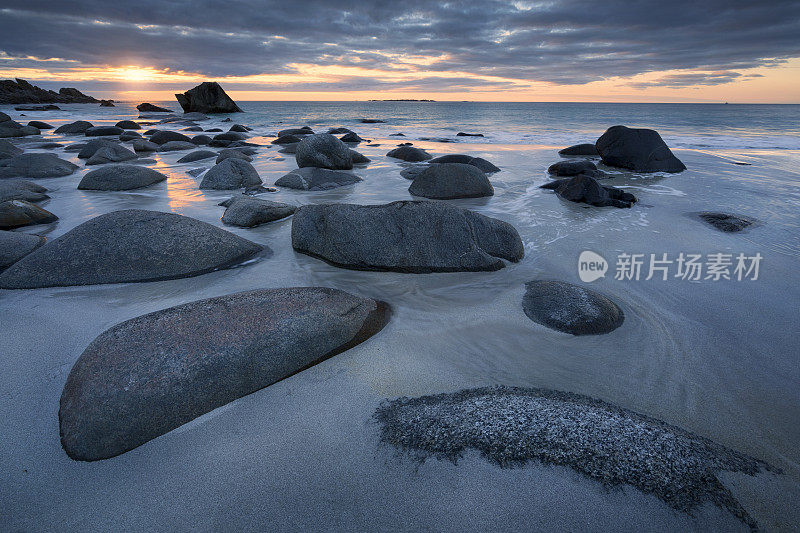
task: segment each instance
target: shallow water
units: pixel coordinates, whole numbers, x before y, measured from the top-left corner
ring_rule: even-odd
[[[477,529],[533,497],[544,522],[565,530],[581,528],[583,512],[596,521],[593,527],[619,529],[652,512],[656,518],[638,529],[739,527],[714,508],[693,517],[679,515],[633,490],[607,493],[565,471],[534,466],[509,474],[472,457],[457,467],[427,463],[418,469],[379,448],[370,416],[381,399],[443,392],[492,384],[545,387],[586,394],[677,425],[784,469],[778,480],[731,476],[730,484],[743,505],[767,529],[787,529],[798,521],[792,502],[800,497],[800,378],[797,307],[800,300],[800,130],[800,106],[567,104],[351,103],[243,103],[233,121],[254,127],[252,142],[267,144],[278,129],[308,124],[317,130],[346,126],[381,146],[356,148],[374,161],[356,172],[364,182],[323,193],[282,190],[262,197],[297,204],[328,202],[380,203],[409,198],[407,181],[398,174],[405,164],[383,156],[399,142],[409,141],[436,154],[467,153],[489,159],[503,170],[491,176],[495,197],[451,202],[509,222],[517,228],[527,249],[525,259],[497,272],[417,275],[342,270],[291,250],[291,218],[251,229],[225,228],[270,248],[271,252],[243,266],[188,279],[149,283],[0,292],[0,392],[0,415],[7,426],[0,449],[0,529],[167,529],[194,519],[198,530],[214,530],[225,524],[251,530],[280,522],[285,530],[333,524],[332,529],[415,528],[436,523]],[[316,367],[220,409],[120,457],[92,464],[71,462],[58,442],[58,398],[71,366],[92,338],[120,321],[180,303],[254,288],[325,285],[389,301],[394,311],[388,328],[367,342]],[[609,125],[656,127],[689,169],[681,174],[639,175],[612,169],[609,183],[633,192],[640,200],[632,209],[590,208],[565,202],[537,187],[547,181],[546,167],[559,159],[556,148],[593,140]],[[55,152],[83,167],[73,176],[42,180],[52,199],[40,205],[61,217],[57,224],[23,229],[55,237],[99,214],[129,207],[170,211],[222,226],[220,202],[232,195],[224,191],[200,191],[187,170],[213,164],[213,160],[177,165],[184,152],[155,154],[155,168],[169,176],[168,182],[130,192],[77,191],[76,186],[85,170],[75,153]],[[553,278],[579,284],[577,261],[583,250],[595,251],[610,261],[610,272],[589,286],[612,297],[625,312],[625,324],[607,336],[575,337],[552,331],[528,320],[520,306],[526,280]],[[679,252],[763,255],[758,281],[614,280],[614,264],[618,253],[669,254],[674,258]],[[43,120],[55,125],[81,118],[102,125],[138,115],[129,104],[112,108],[66,104],[60,112],[26,112],[25,120]],[[269,146],[261,149],[253,162],[267,186],[295,166],[294,157]],[[723,234],[691,216],[708,209],[756,218],[757,224],[738,234]],[[504,490],[512,480],[526,485],[496,509],[476,504],[492,489]],[[531,517],[518,517],[505,528],[536,527]],[[544,495],[531,486],[541,476],[553,485]],[[44,133],[43,138],[75,143],[85,138]],[[456,514],[467,501],[473,503],[472,521]],[[147,516],[130,516],[130,505],[147,507]],[[454,137],[457,131],[485,133],[486,138]],[[171,508],[160,500],[165,494],[184,504]],[[385,119],[386,124],[359,124],[361,117]],[[420,137],[447,137],[455,143],[420,141]],[[200,125],[227,127],[219,116]],[[310,508],[308,515],[296,511],[298,500]]]

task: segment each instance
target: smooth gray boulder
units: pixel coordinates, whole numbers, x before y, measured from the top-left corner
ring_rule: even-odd
[[[54,133],[61,134],[81,134],[85,133],[88,129],[93,127],[93,124],[87,121],[76,121],[71,123],[65,124],[55,129]]]
[[[241,159],[248,162],[252,162],[253,158],[241,151],[233,148],[225,149],[220,151],[216,161],[217,164],[220,163],[226,159],[231,158]]]
[[[191,142],[196,145],[209,145],[212,140],[211,136],[205,135],[197,135],[193,137],[192,137],[190,142]]]
[[[277,180],[273,185],[301,190],[309,190],[314,191],[327,190],[360,182],[363,179],[351,173],[346,172],[313,167],[306,167],[294,170],[286,174]]]
[[[283,203],[271,201],[246,195],[241,195],[230,199],[220,204],[227,207],[222,217],[222,222],[226,224],[242,227],[253,227],[262,224],[285,218],[293,214],[297,210],[295,206]]]
[[[100,148],[112,145],[120,146],[116,140],[110,139],[100,138],[98,139],[94,139],[82,144],[78,153],[77,157],[81,159],[88,159],[97,152]],[[70,148],[76,147],[73,144]]]
[[[185,163],[197,161],[210,158],[217,156],[217,152],[209,150],[196,150],[178,159],[177,163]]]
[[[33,251],[45,242],[45,238],[40,236],[18,232],[0,230],[0,272]]]
[[[371,162],[371,160],[359,152],[351,149],[350,152],[353,164],[355,165],[360,164],[366,164]]]
[[[354,132],[348,132],[339,139],[343,142],[350,143],[359,143],[365,140]]]
[[[596,144],[583,143],[585,144],[581,144],[575,145],[559,150],[559,155],[566,156],[598,156],[599,154],[595,145]]]
[[[15,199],[0,203],[0,229],[11,229],[24,226],[49,223],[58,220],[58,217],[52,213],[27,201]]]
[[[558,196],[569,201],[588,204],[598,207],[607,207],[630,208],[637,200],[635,196],[622,190],[613,187],[600,185],[597,180],[587,175],[582,174],[574,177],[555,180],[539,187],[543,189],[554,190]]]
[[[196,112],[205,114],[242,112],[235,102],[229,97],[217,82],[204,82],[199,85],[189,90],[182,94],[175,94],[175,97],[185,113]]]
[[[581,286],[559,281],[537,281],[526,282],[526,290],[522,303],[523,310],[530,319],[549,328],[574,335],[593,335],[609,333],[620,326],[624,320],[624,313],[615,303],[608,298],[594,291]]]
[[[562,177],[567,177],[576,176],[582,174],[590,176],[596,179],[603,179],[609,177],[605,172],[598,170],[595,164],[588,160],[570,160],[568,161],[560,161],[551,165],[548,168],[548,173]]]
[[[47,189],[29,181],[18,179],[6,179],[0,181],[0,202],[4,202],[10,200],[23,200],[29,202],[37,202],[50,198],[46,193]]]
[[[114,125],[125,130],[138,130],[142,128],[137,122],[130,120],[121,120]]]
[[[409,162],[417,162],[429,160],[433,157],[424,150],[410,146],[401,146],[394,149],[387,153],[387,157],[392,157]]]
[[[316,286],[256,290],[192,302],[141,316],[115,325],[97,337],[80,356],[71,370],[61,395],[59,417],[61,443],[68,456],[77,460],[92,461],[114,457],[168,432],[214,409],[277,382],[363,342],[381,330],[389,320],[389,306],[383,302],[357,296],[335,289]]]
[[[277,135],[279,137],[290,135],[310,135],[315,133],[309,126],[304,126],[300,128],[290,128],[279,131]]]
[[[167,113],[172,113],[172,110],[157,106],[150,103],[142,103],[136,106],[137,111],[148,113],[148,112]]]
[[[296,147],[295,156],[298,167],[309,167],[324,168],[332,170],[349,170],[353,168],[352,154],[350,148],[332,134],[313,134],[305,137]]]
[[[273,140],[270,144],[281,145],[285,145],[298,143],[304,138],[297,135],[289,134],[291,135],[286,135],[280,136]]]
[[[191,138],[183,134],[177,132],[166,130],[158,131],[154,133],[150,136],[149,141],[159,145],[161,145],[171,141],[176,141],[191,142]]]
[[[413,196],[440,199],[474,198],[494,195],[494,190],[485,173],[475,166],[461,163],[441,163],[430,165],[416,176],[409,187],[409,191]]]
[[[187,141],[168,141],[168,142],[161,144],[158,150],[160,152],[180,151],[185,150],[193,150],[197,147],[194,143]]]
[[[121,128],[116,126],[94,126],[89,128],[84,131],[85,136],[117,136],[123,133],[125,131]]]
[[[38,129],[39,130],[46,130],[53,129],[53,126],[47,123],[41,121],[37,121],[35,120],[33,121],[29,121],[27,125]]]
[[[292,223],[292,244],[295,250],[324,260],[335,266],[359,270],[392,271],[410,273],[477,271],[496,271],[506,266],[503,259],[514,262],[521,260],[524,254],[521,238],[514,227],[505,222],[454,206],[439,202],[419,201],[400,201],[382,205],[328,204],[305,205],[296,210]]]
[[[1,160],[0,165],[0,178],[5,177],[24,177],[37,179],[66,176],[73,173],[78,169],[77,165],[59,158],[54,154],[48,153],[24,153],[8,159]]]
[[[12,266],[0,275],[0,288],[13,289],[27,289],[44,287],[156,281],[196,276],[241,263],[262,250],[261,246],[212,225],[177,214],[143,210],[121,210],[98,216],[74,228],[65,234],[47,243]]]
[[[430,164],[452,163],[457,163],[468,164],[477,167],[486,174],[499,172],[501,169],[485,159],[464,154],[450,154],[428,160]]]
[[[686,166],[674,155],[658,133],[654,130],[648,129],[636,129],[618,125],[608,129],[595,143],[598,152],[606,165],[624,168],[637,172],[664,172],[675,173],[686,170]]]
[[[215,189],[222,190],[244,188],[262,184],[262,182],[256,170],[249,162],[239,159],[229,158],[215,165],[205,173],[199,187],[201,189]]]
[[[112,144],[100,148],[86,161],[86,165],[94,165],[119,162],[128,161],[139,157],[132,151],[120,145]]]
[[[110,165],[105,167],[92,171],[83,176],[77,188],[81,190],[120,191],[142,188],[166,180],[168,176],[149,168],[138,165]]]
[[[153,152],[158,150],[159,146],[158,144],[142,139],[138,139],[140,140],[135,140],[132,144],[134,151],[138,153],[147,152]]]
[[[119,140],[123,142],[131,141],[135,140],[142,139],[142,135],[135,131],[127,130],[119,136]]]
[[[247,139],[247,135],[241,133],[229,131],[229,132],[220,133],[214,136],[212,140],[219,141],[231,141],[229,142],[238,141],[242,141]]]
[[[0,160],[10,158],[23,153],[24,151],[23,149],[10,142],[0,138]]]

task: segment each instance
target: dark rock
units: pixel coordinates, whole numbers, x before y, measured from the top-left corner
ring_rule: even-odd
[[[0,181],[0,202],[12,200],[23,200],[29,202],[37,202],[50,198],[46,193],[47,189],[27,180],[15,179],[5,179]]]
[[[125,130],[138,130],[142,128],[137,122],[130,120],[123,120],[116,123],[115,126],[121,128]]]
[[[142,139],[133,141],[132,146],[135,152],[139,153],[144,152],[153,152],[158,150],[159,145],[149,141]]]
[[[284,145],[283,146],[278,152],[285,154],[292,154],[292,155],[296,154],[297,146],[300,143],[296,143],[292,144]]]
[[[212,139],[208,144],[208,146],[213,147],[228,147],[233,141],[222,139]]]
[[[19,232],[5,231],[0,230],[0,272],[33,251],[45,242],[44,237]]]
[[[100,148],[86,161],[86,165],[94,165],[127,161],[134,159],[138,157],[134,152],[120,145],[109,145]]]
[[[410,162],[416,162],[429,160],[433,157],[428,153],[425,150],[409,146],[401,146],[398,148],[394,149],[387,153],[387,156]]]
[[[211,128],[204,130],[207,132],[220,132],[224,131],[220,128],[218,128],[214,127],[216,128]]]
[[[193,143],[188,141],[168,141],[168,142],[161,144],[158,150],[160,152],[165,152],[187,150],[193,150],[198,146]]]
[[[41,121],[29,121],[27,125],[36,128],[40,130],[46,130],[53,129],[53,126]]]
[[[449,155],[441,156],[430,160],[429,163],[433,164],[448,163],[459,163],[468,164],[477,167],[485,173],[494,173],[502,170],[487,160],[482,158],[463,154],[451,154]]]
[[[281,137],[287,135],[310,135],[315,133],[309,126],[305,126],[300,128],[292,128],[286,129],[279,131],[277,137]]]
[[[138,139],[141,139],[142,137],[138,132],[132,131],[126,131],[126,132],[122,134],[119,136],[119,140],[123,142],[126,142]]]
[[[182,94],[174,94],[184,112],[217,113],[229,113],[242,111],[230,97],[225,92],[217,82],[204,82],[199,85]]]
[[[335,134],[333,135],[343,134],[356,133],[351,130],[347,128],[343,127],[339,127],[337,128],[331,128],[326,132],[329,134]]]
[[[19,129],[21,135],[19,136],[39,135],[40,131],[36,128],[31,126],[21,126]]]
[[[217,164],[220,163],[226,159],[231,158],[241,159],[245,161],[250,162],[254,159],[241,151],[236,149],[228,148],[220,151],[216,161]]]
[[[113,145],[116,146],[120,146],[117,141],[110,139],[94,139],[86,143],[83,143],[77,157],[81,159],[88,159],[97,152],[100,148]]]
[[[394,133],[389,135],[389,136],[393,136],[404,137],[406,136],[402,133]]]
[[[340,139],[342,142],[351,143],[359,143],[363,141],[365,139],[363,139],[355,133],[353,131],[342,136]]]
[[[352,161],[354,165],[362,164],[366,164],[371,162],[371,160],[359,152],[354,150],[350,150]]]
[[[469,133],[459,132],[455,135],[457,136],[478,137],[484,137],[484,135],[480,133]]]
[[[242,227],[253,227],[262,224],[285,218],[295,213],[296,207],[288,204],[270,201],[245,195],[241,195],[233,198],[223,203],[226,209],[222,217],[222,222],[226,224]]]
[[[540,188],[553,190],[563,199],[575,202],[580,202],[599,207],[611,206],[621,208],[630,208],[636,200],[635,196],[620,189],[600,185],[594,178],[584,175],[580,175],[573,177],[554,181],[541,186]]]
[[[150,112],[161,113],[172,113],[171,110],[148,103],[142,103],[138,105],[137,104],[136,109],[141,112],[152,113]]]
[[[199,168],[196,168],[188,170],[187,173],[188,174],[193,177],[197,177],[198,176],[207,170],[207,167],[203,167]]]
[[[206,135],[197,135],[193,137],[192,137],[190,141],[191,142],[196,145],[207,145],[212,141],[211,137],[210,137]]]
[[[296,147],[296,160],[298,167],[310,167],[325,168],[333,170],[347,170],[352,169],[353,165],[351,150],[340,140],[331,134],[313,134],[305,137]]]
[[[115,107],[113,100],[100,100],[100,106],[103,107]]]
[[[624,168],[637,172],[668,172],[672,173],[684,171],[687,167],[676,157],[672,153],[661,137],[655,130],[647,129],[634,129],[623,126],[612,126],[596,142],[597,151],[606,165]]]
[[[125,131],[121,128],[116,126],[95,126],[90,128],[89,128],[84,132],[86,136],[117,136],[123,133]]]
[[[438,199],[473,198],[491,196],[495,193],[485,173],[476,167],[471,165],[459,163],[443,163],[430,165],[415,177],[409,188],[409,192],[414,196]]]
[[[218,156],[216,152],[209,150],[196,150],[184,156],[177,161],[177,163],[187,163],[210,158]]]
[[[0,203],[0,229],[11,229],[24,226],[49,223],[58,220],[57,216],[27,201],[14,199]]]
[[[559,155],[566,156],[598,156],[599,154],[595,145],[586,143],[582,144],[574,145],[558,151]]]
[[[183,131],[185,131],[194,132],[203,131],[203,128],[199,126],[188,126],[190,127],[183,128],[182,132]]]
[[[569,161],[562,161],[552,164],[548,169],[548,173],[562,177],[567,177],[576,176],[582,174],[590,176],[596,179],[601,179],[609,177],[605,172],[598,170],[595,164],[588,160],[571,160]]]
[[[236,141],[243,140],[247,138],[247,136],[241,133],[229,131],[215,135],[213,138],[215,140]]]
[[[66,124],[65,124],[55,129],[54,133],[61,134],[83,134],[89,129],[93,127],[92,123],[85,121],[78,121]]]
[[[255,185],[257,186],[252,186],[245,189],[244,194],[247,195],[255,195],[263,193],[273,193],[278,192],[278,189],[274,187],[266,187],[262,185]]]
[[[363,181],[360,177],[350,173],[314,167],[304,167],[292,171],[279,178],[275,183],[276,186],[286,187],[294,189],[318,191],[319,190],[327,190],[356,183]]]
[[[0,275],[0,288],[12,289],[153,281],[195,276],[237,264],[251,257],[261,250],[260,246],[212,225],[181,215],[142,210],[122,210],[98,216],[80,225],[28,255]]]
[[[17,111],[49,111],[62,110],[58,106],[50,104],[52,105],[38,105],[20,106],[13,108]]]
[[[142,134],[145,136],[150,136],[156,133],[161,130],[153,129],[149,129]]]
[[[234,124],[229,130],[229,131],[234,132],[247,132],[252,130],[248,127],[240,124]]]
[[[142,188],[166,180],[167,176],[149,168],[138,165],[110,165],[87,173],[81,180],[77,188],[81,190],[120,191]]]
[[[284,145],[298,143],[302,140],[302,137],[298,137],[297,135],[285,135],[277,138],[272,141],[271,140],[271,144],[278,145]]]
[[[239,159],[229,158],[215,165],[204,175],[200,185],[200,189],[212,189],[225,190],[243,188],[261,184],[262,182],[256,170],[249,162]]]
[[[71,174],[77,170],[78,166],[68,161],[63,160],[59,158],[54,154],[48,153],[24,153],[2,161],[4,166],[0,166],[0,178],[6,177],[48,178],[65,176]]]
[[[43,142],[33,146],[33,148],[42,149],[47,149],[49,150],[63,147],[65,145],[55,142]]]
[[[219,407],[279,381],[363,342],[382,329],[389,319],[388,304],[330,288],[302,287],[257,290],[192,302],[141,316],[114,326],[97,337],[86,349],[70,371],[60,399],[59,422],[62,447],[72,459],[87,461],[105,459],[124,453]]]
[[[429,165],[412,165],[402,170],[400,173],[401,176],[409,180],[414,180],[418,175],[429,167]]]
[[[526,291],[522,303],[523,309],[528,318],[549,328],[574,335],[594,335],[608,333],[621,326],[624,320],[624,313],[613,301],[594,291],[580,286],[558,281],[531,281],[526,284]]]
[[[23,153],[25,151],[7,140],[0,139],[0,160],[7,159]]]
[[[493,271],[505,267],[503,259],[516,262],[522,259],[524,250],[520,236],[511,224],[441,202],[417,201],[401,201],[383,205],[317,204],[301,206],[295,213],[292,225],[292,244],[295,250],[324,260],[336,266],[359,270],[371,270],[416,273],[474,271]]]
[[[717,229],[724,232],[739,232],[753,224],[754,221],[734,215],[725,213],[713,212],[703,212],[698,214],[699,218]]]
[[[361,123],[369,124],[376,123],[385,123],[385,121],[384,120],[376,119],[361,119]]]
[[[164,144],[171,141],[176,141],[191,142],[191,138],[183,134],[177,132],[166,130],[156,132],[150,136],[150,142],[160,145]]]

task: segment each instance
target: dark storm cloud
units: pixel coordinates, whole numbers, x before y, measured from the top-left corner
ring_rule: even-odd
[[[423,89],[445,88],[452,83],[443,77],[436,82],[435,74],[449,71],[568,84],[581,84],[610,77],[677,69],[703,71],[707,73],[663,77],[663,86],[727,83],[738,78],[741,69],[775,65],[787,58],[800,56],[800,2],[789,0],[758,2],[715,0],[696,2],[563,0],[552,2],[429,2],[420,0],[363,2],[338,0],[281,2],[140,0],[135,3],[98,1],[4,0],[0,14],[0,50],[13,57],[61,58],[87,65],[139,64],[216,76],[293,72],[289,64],[341,65],[390,70],[408,69],[393,54],[447,57],[431,65],[413,65],[433,77],[434,82],[415,82]],[[34,60],[13,60],[15,67],[43,66]],[[357,83],[344,78],[341,90]],[[54,62],[44,68],[60,68]],[[370,87],[380,87],[378,80]]]

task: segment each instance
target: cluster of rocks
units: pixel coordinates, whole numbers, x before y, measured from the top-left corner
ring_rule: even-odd
[[[5,138],[22,137],[40,134],[40,129],[32,125],[23,125],[11,119],[7,114],[0,112],[0,138]]]
[[[18,78],[14,80],[0,80],[0,104],[57,103],[97,103],[100,101],[84,94],[74,88],[62,88],[57,92],[50,90],[46,90],[33,85],[22,79]]]

